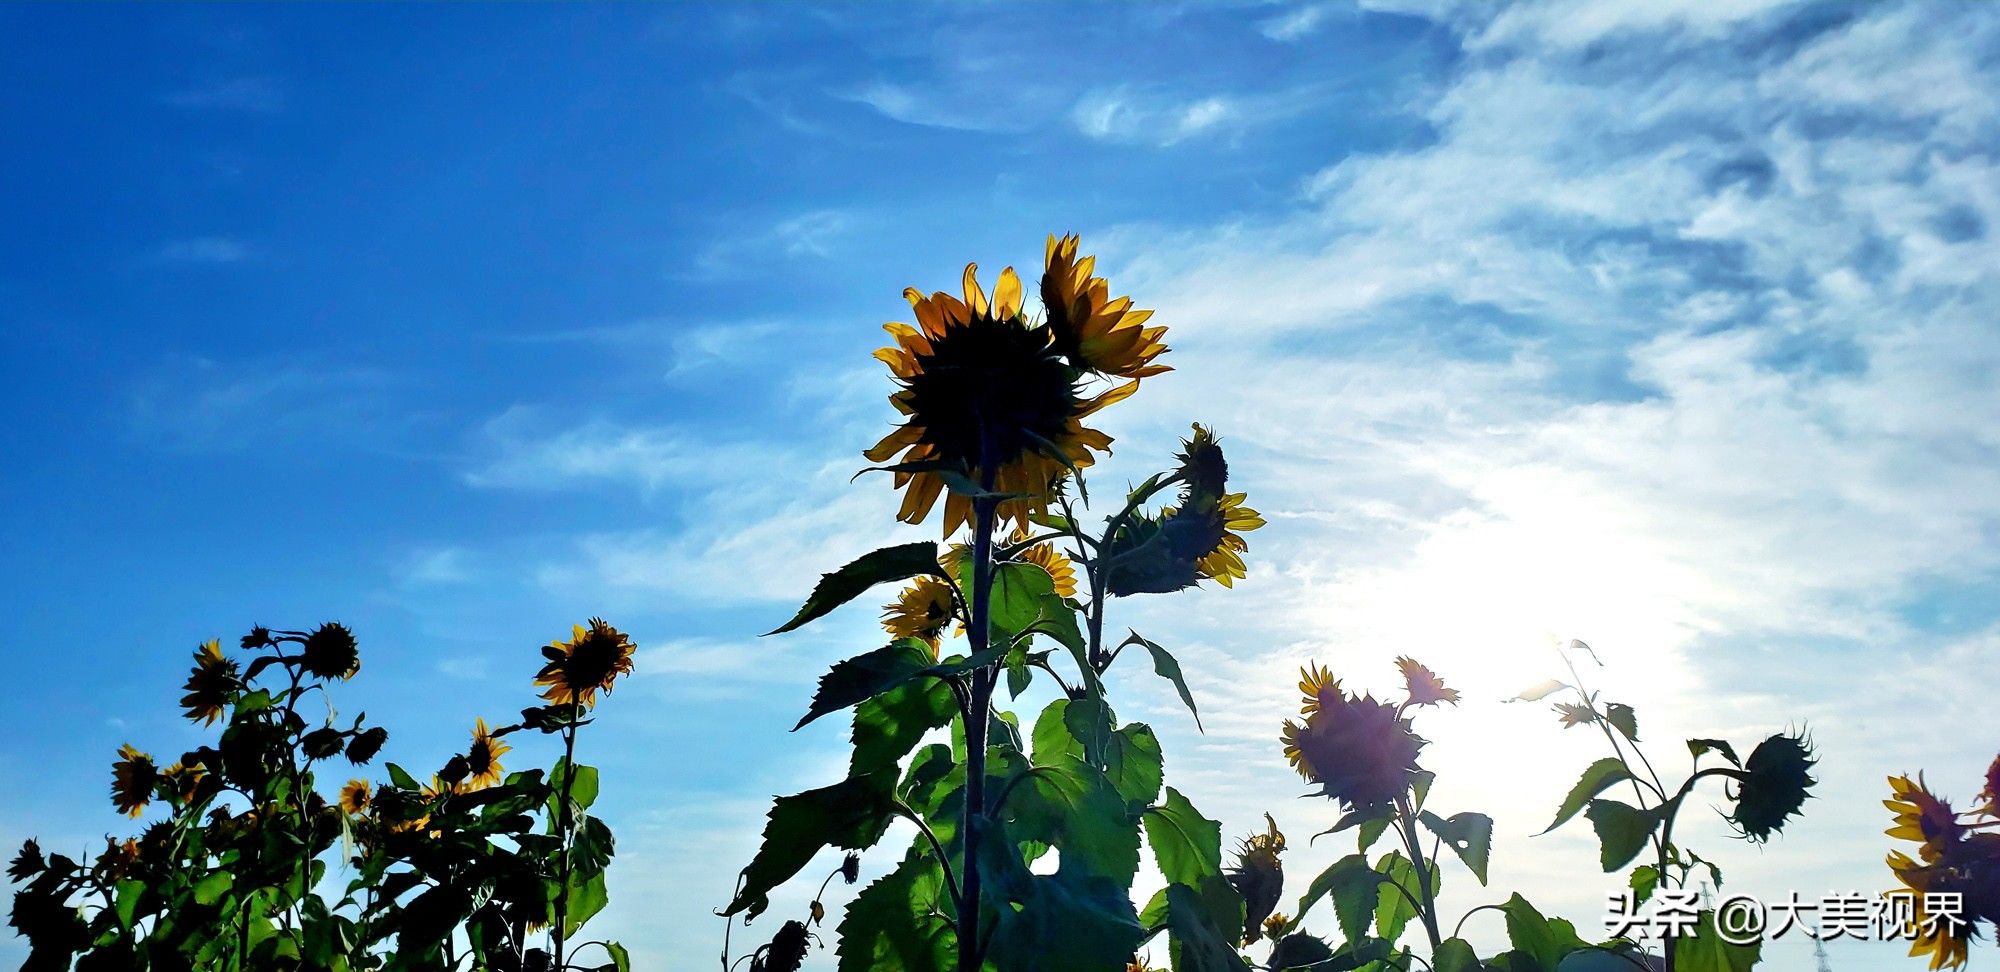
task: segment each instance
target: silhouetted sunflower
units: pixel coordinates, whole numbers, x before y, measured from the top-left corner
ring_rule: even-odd
[[[1985,803],[1984,812],[1993,817],[2000,818],[2000,755],[1997,755],[1986,771],[1985,780],[1985,788],[1979,796]]]
[[[990,304],[975,277],[976,265],[967,264],[963,279],[964,301],[939,291],[927,297],[912,288],[905,291],[919,324],[885,324],[896,343],[875,353],[902,386],[889,400],[908,419],[864,454],[872,463],[927,464],[926,468],[894,472],[894,487],[906,490],[897,519],[921,524],[946,488],[946,475],[957,474],[979,484],[990,472],[996,492],[1019,495],[998,505],[998,515],[1025,528],[1031,514],[1045,512],[1053,485],[1067,475],[1069,468],[1093,465],[1092,451],[1108,452],[1112,438],[1081,423],[1083,419],[1135,392],[1137,381],[1119,385],[1091,399],[1081,396],[1077,374],[1054,350],[1048,327],[1030,327],[1021,314],[1022,287],[1011,267],[1003,271]],[[972,501],[956,491],[945,500],[942,532],[947,536],[972,521]]]
[[[1920,843],[1919,856],[1927,863],[1936,863],[1963,839],[1964,827],[1958,822],[1958,816],[1949,803],[1929,792],[1920,773],[1915,784],[1906,776],[1888,778],[1894,799],[1884,801],[1884,806],[1896,813],[1894,825],[1885,832],[1888,836]]]
[[[591,618],[588,628],[573,625],[573,638],[568,642],[558,641],[541,650],[548,660],[535,679],[535,685],[548,686],[542,697],[556,704],[581,704],[594,707],[597,691],[610,692],[617,678],[632,671],[635,647],[627,636],[598,618]]]
[[[1911,921],[1901,930],[1912,942],[1908,955],[1915,957],[1930,956],[1929,969],[1956,968],[1967,962],[1969,945],[1976,932],[1974,924],[1961,912],[1956,921],[1933,915],[1925,906],[1927,895],[1965,891],[1952,869],[1941,865],[1924,865],[1897,851],[1891,851],[1886,858],[1887,864],[1904,886],[1887,894],[1906,896],[1911,906]]]
[[[1265,525],[1257,511],[1244,505],[1245,493],[1226,493],[1227,466],[1217,439],[1207,427],[1196,424],[1178,459],[1176,474],[1182,485],[1177,502],[1154,515],[1131,515],[1110,544],[1107,589],[1115,595],[1170,592],[1186,588],[1207,577],[1227,587],[1247,573],[1242,556],[1248,545],[1241,535]]]
[[[1153,360],[1169,350],[1160,340],[1168,328],[1143,326],[1153,311],[1133,309],[1130,297],[1110,298],[1107,280],[1093,276],[1095,257],[1078,258],[1079,238],[1070,234],[1059,239],[1051,234],[1045,248],[1045,270],[1039,287],[1057,352],[1078,369],[1124,378],[1142,378],[1172,370],[1169,366],[1153,364]]]
[[[304,641],[301,659],[305,670],[322,679],[350,679],[358,672],[360,665],[357,642],[351,630],[341,623],[330,622],[317,627]]]
[[[939,639],[954,617],[954,595],[950,586],[943,580],[928,576],[918,576],[912,584],[901,591],[895,601],[885,606],[881,623],[890,634],[898,638],[917,638],[930,645],[935,657]]]
[[[468,775],[464,785],[466,790],[475,790],[498,784],[504,775],[500,757],[512,748],[504,740],[493,736],[483,718],[477,718],[472,743],[466,756]]]
[[[1745,762],[1736,797],[1736,807],[1728,818],[1744,838],[1761,843],[1781,830],[1786,819],[1799,811],[1816,781],[1809,772],[1815,761],[1810,741],[1801,733],[1775,734],[1758,745]]]
[[[372,789],[368,781],[360,779],[352,779],[341,788],[338,799],[338,804],[342,811],[350,816],[359,816],[368,808],[371,799]]]
[[[1273,818],[1266,813],[1267,832],[1246,837],[1240,844],[1235,865],[1226,872],[1227,879],[1242,897],[1246,907],[1242,939],[1243,946],[1247,947],[1260,939],[1267,919],[1271,917],[1283,891],[1283,873],[1281,855],[1286,845],[1285,837],[1278,829]]]
[[[139,751],[128,743],[118,750],[121,758],[114,762],[114,780],[112,786],[112,800],[116,808],[130,817],[138,818],[152,799],[159,774],[150,756]]]
[[[1460,694],[1457,690],[1448,688],[1432,671],[1411,657],[1397,657],[1396,662],[1405,680],[1408,693],[1408,705],[1429,705],[1446,702],[1456,705],[1460,699]]]
[[[194,656],[195,665],[184,686],[188,693],[180,700],[188,719],[210,725],[220,719],[224,709],[241,686],[236,663],[222,656],[218,640],[211,640],[196,650]]]
[[[1322,785],[1322,794],[1352,808],[1387,805],[1408,791],[1420,770],[1415,761],[1425,741],[1413,733],[1409,719],[1399,718],[1396,708],[1367,696],[1351,697],[1342,691],[1338,682],[1326,682],[1317,694],[1317,706],[1302,726],[1287,719],[1283,731],[1286,756],[1307,781]]]
[[[176,762],[159,771],[159,777],[167,783],[171,797],[184,805],[193,804],[203,797],[207,776],[205,767],[198,763],[191,765]]]

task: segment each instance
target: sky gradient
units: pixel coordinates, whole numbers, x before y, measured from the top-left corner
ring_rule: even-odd
[[[336,702],[392,729],[387,759],[429,768],[463,745],[472,724],[528,705],[537,646],[600,614],[642,645],[638,673],[605,703],[580,757],[606,770],[602,809],[620,838],[605,926],[645,968],[701,968],[719,952],[722,905],[773,796],[833,782],[844,759],[840,719],[788,734],[826,665],[880,643],[869,600],[795,635],[764,639],[823,571],[882,543],[936,534],[893,524],[887,483],[850,477],[891,421],[879,323],[908,317],[901,288],[953,289],[965,261],[1038,273],[1045,234],[1078,231],[1117,292],[1158,311],[1176,368],[1103,417],[1118,444],[1093,481],[1118,484],[1162,467],[1191,420],[1216,426],[1263,528],[1238,588],[1120,606],[1112,621],[1174,646],[1188,669],[1207,732],[1139,665],[1113,673],[1113,702],[1161,732],[1171,782],[1239,837],[1271,809],[1294,838],[1288,901],[1345,846],[1303,840],[1335,819],[1287,769],[1275,737],[1308,658],[1380,692],[1412,653],[1467,697],[1420,722],[1441,805],[1497,817],[1492,880],[1594,931],[1607,889],[1587,828],[1530,840],[1597,747],[1538,707],[1499,701],[1561,670],[1552,645],[1579,637],[1606,662],[1588,676],[1637,710],[1650,752],[1679,771],[1683,735],[1755,739],[1805,724],[1821,747],[1819,800],[1768,848],[1732,843],[1712,815],[1686,830],[1738,889],[1769,896],[1885,888],[1884,775],[1917,771],[1963,802],[1999,745],[1990,703],[2000,683],[2000,242],[2000,11],[1978,4],[1368,2],[1313,4],[702,6],[0,6],[0,558],[0,641],[12,651],[0,840],[76,849],[126,825],[104,798],[117,745],[177,753],[201,738],[172,704],[199,642],[339,618],[359,633],[365,668]],[[1835,969],[1913,967],[1894,946],[1834,942]],[[1811,970],[1810,945],[1795,936],[1766,948],[1773,972]],[[1446,899],[1452,914],[1488,898],[1458,875]]]

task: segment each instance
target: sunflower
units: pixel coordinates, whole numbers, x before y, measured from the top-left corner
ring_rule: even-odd
[[[535,679],[535,684],[548,687],[542,697],[556,704],[581,704],[594,707],[598,690],[610,693],[617,678],[633,671],[635,647],[628,637],[598,618],[591,618],[588,627],[574,626],[572,639],[566,642],[558,641],[541,650],[548,660]]]
[[[359,671],[360,663],[357,641],[351,630],[339,622],[329,622],[318,627],[305,638],[300,658],[305,670],[322,679],[350,679]]]
[[[1985,788],[1979,796],[1985,801],[1984,812],[1989,816],[2000,817],[2000,755],[1997,755],[1986,771]]]
[[[1059,597],[1067,598],[1075,595],[1077,589],[1075,568],[1072,562],[1054,543],[1044,542],[1017,551],[1014,555],[1014,560],[1034,564],[1049,573],[1053,581],[1053,591]],[[1009,542],[1018,544],[1028,539],[1026,530],[1017,530]]]
[[[1439,677],[1426,667],[1412,658],[1406,656],[1397,658],[1396,662],[1405,679],[1409,705],[1430,705],[1444,702],[1456,705],[1460,699],[1460,694],[1456,689],[1447,688]]]
[[[1961,917],[1955,920],[1942,915],[1933,916],[1925,906],[1927,895],[1962,891],[1951,870],[1942,866],[1921,864],[1900,852],[1891,850],[1885,861],[1905,887],[1886,892],[1890,896],[1906,897],[1911,907],[1910,921],[1901,931],[1913,940],[1908,955],[1915,957],[1930,955],[1929,969],[1955,968],[1967,962],[1969,944],[1975,932],[1975,925]]]
[[[1786,819],[1799,811],[1816,780],[1808,773],[1815,763],[1811,742],[1801,732],[1772,735],[1757,746],[1744,763],[1735,809],[1727,818],[1747,840],[1762,842],[1781,830]]]
[[[1888,781],[1895,799],[1883,801],[1886,808],[1895,812],[1895,824],[1884,833],[1890,836],[1919,843],[1919,856],[1927,863],[1935,863],[1963,839],[1964,829],[1950,804],[1929,792],[1921,774],[1914,784],[1907,776],[1891,777]]]
[[[1353,808],[1386,805],[1406,793],[1421,771],[1415,761],[1425,741],[1413,733],[1410,720],[1400,717],[1396,708],[1365,695],[1357,697],[1342,692],[1337,682],[1328,682],[1317,693],[1317,707],[1302,725],[1287,720],[1282,731],[1287,758],[1306,780],[1322,785],[1322,794]]]
[[[184,805],[196,803],[204,794],[207,776],[205,767],[201,764],[185,765],[179,761],[161,770],[159,776],[167,783],[171,798],[176,799]]]
[[[119,749],[120,759],[114,763],[114,780],[112,786],[112,799],[115,807],[130,817],[138,818],[154,796],[155,787],[160,775],[151,757],[126,743]]]
[[[912,288],[903,293],[914,309],[918,324],[885,324],[896,343],[876,352],[902,387],[889,400],[907,420],[863,454],[872,462],[905,465],[894,473],[894,487],[906,490],[897,519],[921,524],[946,488],[946,476],[960,476],[1014,497],[998,503],[998,516],[1025,528],[1031,515],[1046,511],[1052,488],[1072,469],[1093,465],[1092,450],[1108,453],[1111,437],[1081,424],[1083,419],[1133,393],[1136,380],[1085,399],[1077,384],[1081,375],[1056,352],[1049,327],[1031,327],[1021,314],[1022,286],[1011,267],[1002,272],[991,303],[975,279],[976,265],[968,264],[962,282],[964,301],[939,291],[927,297]],[[946,536],[973,520],[972,499],[955,491],[945,501],[943,532]]]
[[[1175,477],[1182,483],[1178,501],[1155,515],[1135,514],[1113,539],[1107,589],[1114,595],[1173,592],[1193,585],[1203,579],[1213,579],[1227,588],[1248,573],[1242,557],[1248,546],[1242,535],[1265,524],[1257,511],[1244,505],[1245,493],[1226,493],[1227,465],[1215,435],[1197,422],[1180,455]]]
[[[939,639],[954,617],[955,597],[951,588],[945,581],[931,576],[920,576],[899,594],[896,600],[884,607],[881,624],[894,637],[919,639],[930,645],[935,658]]]
[[[503,740],[493,735],[482,718],[477,718],[472,743],[467,755],[468,775],[464,785],[465,790],[475,790],[498,784],[503,774],[500,757],[511,750],[511,746]]]
[[[1309,715],[1318,710],[1320,693],[1331,685],[1335,692],[1339,692],[1338,683],[1328,668],[1315,662],[1310,662],[1305,666],[1301,666],[1298,688],[1302,694],[1301,715]]]
[[[360,816],[370,805],[372,791],[370,782],[360,779],[352,779],[340,789],[338,804],[342,811],[351,816]]]
[[[1169,366],[1153,364],[1153,359],[1169,350],[1160,340],[1167,330],[1164,326],[1143,327],[1153,311],[1133,309],[1130,297],[1110,298],[1107,280],[1092,275],[1096,257],[1078,258],[1079,238],[1070,234],[1059,239],[1051,233],[1045,247],[1045,270],[1039,287],[1057,350],[1076,368],[1124,378],[1142,378],[1172,370]]]
[[[195,665],[184,686],[188,693],[181,701],[189,720],[211,725],[222,717],[223,710],[240,686],[237,663],[223,657],[218,640],[212,640],[199,647],[194,654]]]
[[[1242,938],[1245,947],[1258,941],[1263,932],[1264,923],[1272,914],[1282,894],[1284,877],[1280,856],[1285,848],[1285,837],[1278,829],[1273,818],[1266,813],[1267,831],[1247,837],[1240,843],[1236,864],[1224,875],[1245,902],[1246,908]]]

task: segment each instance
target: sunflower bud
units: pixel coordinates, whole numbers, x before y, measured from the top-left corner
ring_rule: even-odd
[[[6,873],[13,882],[20,882],[41,872],[46,869],[47,863],[37,841],[33,839],[29,839],[24,842],[20,851],[12,861]]]
[[[860,859],[858,854],[850,852],[843,859],[840,872],[845,884],[852,885],[858,881]]]
[[[1728,818],[1743,837],[1755,842],[1763,842],[1781,830],[1787,818],[1798,812],[1816,781],[1808,772],[1815,763],[1810,739],[1799,733],[1773,735],[1760,744],[1745,761],[1735,808]]]

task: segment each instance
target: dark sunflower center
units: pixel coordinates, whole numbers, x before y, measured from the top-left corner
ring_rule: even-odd
[[[611,678],[620,654],[620,647],[616,639],[599,631],[593,630],[571,651],[563,665],[563,673],[567,685],[574,689],[600,684]]]
[[[919,357],[920,373],[903,380],[911,395],[912,421],[924,429],[923,438],[943,461],[980,468],[982,434],[991,449],[985,454],[995,468],[1064,437],[1077,403],[1071,372],[1049,344],[1047,330],[1031,330],[1011,322],[987,322],[950,328],[945,335],[932,341],[932,354]]]

